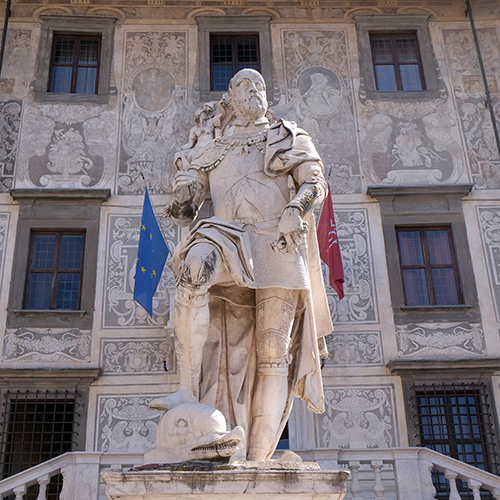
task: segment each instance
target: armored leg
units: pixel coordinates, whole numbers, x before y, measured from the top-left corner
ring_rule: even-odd
[[[164,398],[160,398],[151,402],[150,406],[157,409],[168,410],[180,404],[199,401],[199,389],[203,347],[208,336],[210,320],[209,307],[209,288],[216,283],[224,268],[219,252],[213,246],[204,243],[193,246],[189,251],[183,263],[176,291],[172,320],[175,342],[176,359],[180,378],[180,386],[178,391]]]
[[[255,391],[252,400],[252,419],[249,443],[248,460],[257,461],[263,461],[274,451],[273,447],[279,431],[281,419],[286,405],[288,394],[288,374],[290,337],[296,310],[298,295],[297,291],[278,288],[257,290],[256,330],[257,362],[257,378]]]

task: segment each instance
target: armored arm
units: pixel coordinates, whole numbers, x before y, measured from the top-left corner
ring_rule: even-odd
[[[298,187],[298,191],[296,195],[286,207],[285,210],[289,208],[298,208],[302,217],[310,212],[320,205],[324,200],[328,191],[327,183],[323,175],[323,165],[319,162],[307,162],[300,165],[293,174],[294,181]]]
[[[323,174],[323,165],[320,158],[313,145],[310,137],[302,131],[296,135],[293,146],[280,157],[283,166],[292,166],[289,171],[293,178],[297,192],[293,199],[286,205],[278,227],[279,236],[271,245],[274,251],[282,253],[297,253],[299,247],[303,241],[303,235],[310,229],[304,217],[322,203],[328,190],[326,181]]]
[[[175,175],[173,185],[173,201],[166,207],[165,215],[170,216],[179,227],[185,227],[191,224],[195,220],[208,192],[208,177],[206,173],[193,169],[186,171],[180,171]]]

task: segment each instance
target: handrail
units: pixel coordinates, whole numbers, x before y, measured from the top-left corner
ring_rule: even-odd
[[[43,477],[51,477],[60,473],[65,473],[65,471],[74,466],[96,466],[96,483],[98,483],[98,467],[104,465],[112,466],[115,464],[126,464],[133,465],[142,463],[143,455],[133,454],[108,454],[100,452],[82,452],[69,452],[27,469],[0,481],[0,498],[11,493],[20,487],[28,487],[40,482],[39,479]],[[70,495],[66,495],[68,500],[73,500]]]
[[[390,488],[395,488],[398,500],[429,500],[434,498],[434,489],[429,471],[434,468],[444,472],[450,483],[452,491],[456,491],[455,479],[460,478],[468,483],[476,498],[480,487],[492,491],[496,499],[500,499],[500,477],[426,448],[408,448],[386,449],[316,449],[296,452],[305,460],[317,462],[327,469],[333,470],[346,467],[351,469],[351,492],[360,492],[359,474],[364,470],[371,471],[373,491],[381,498],[387,485],[387,471],[391,471],[392,482]],[[111,454],[96,452],[69,452],[0,481],[0,498],[17,491],[21,493],[15,498],[23,498],[24,493],[29,486],[39,483],[41,492],[52,476],[61,473],[64,478],[61,500],[75,500],[75,494],[82,500],[97,500],[99,488],[99,471],[102,466],[108,466],[112,469],[121,469],[124,464],[131,465],[142,463],[143,455]],[[389,464],[393,468],[384,469],[384,464]],[[361,464],[368,469],[359,469]],[[460,496],[450,496],[456,500]],[[81,486],[86,480],[85,489]],[[353,498],[362,498],[354,495]]]
[[[43,475],[47,474],[51,477],[59,473],[60,469],[66,465],[71,463],[75,460],[73,456],[75,452],[69,452],[32,467],[0,481],[0,495],[4,495],[13,491],[18,486],[23,484],[29,487],[30,486],[37,483],[37,479]]]
[[[392,464],[396,483],[396,491],[398,500],[429,500],[434,498],[435,490],[431,480],[430,470],[435,469],[445,472],[445,476],[450,482],[451,491],[456,491],[455,479],[459,478],[467,482],[470,488],[474,490],[475,498],[476,492],[481,488],[491,491],[496,499],[500,500],[500,477],[435,451],[425,448],[407,448],[379,449],[319,449],[296,452],[305,460],[312,460],[331,468],[337,468],[341,466],[347,466],[351,471],[352,480],[358,481],[358,472],[360,464],[368,464],[376,475],[380,473],[379,463]],[[359,492],[359,483],[355,483],[355,491]],[[412,483],[413,488],[410,492],[410,483]],[[455,499],[460,496],[449,496]]]
[[[420,448],[419,457],[432,462],[435,468],[444,472],[451,469],[458,474],[459,478],[466,481],[473,479],[481,482],[484,488],[492,490],[495,489],[500,489],[500,477],[494,474],[487,472],[465,463],[432,450],[425,448]]]

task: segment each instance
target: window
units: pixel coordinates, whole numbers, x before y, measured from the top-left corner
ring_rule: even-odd
[[[499,473],[493,433],[493,417],[488,401],[486,388],[484,384],[431,384],[411,387],[414,398],[416,413],[413,417],[416,422],[417,438],[420,446],[426,447],[474,466],[481,469],[495,474]],[[436,498],[449,499],[449,487],[443,474],[433,470],[433,479],[437,494]],[[457,485],[463,498],[472,499],[472,495],[468,496],[468,489],[466,484],[458,480]]]
[[[375,99],[406,100],[432,99],[442,97],[446,90],[443,82],[439,83],[428,24],[429,20],[428,14],[375,14],[373,15],[355,15],[361,80],[360,94],[362,101]]]
[[[406,411],[409,446],[426,447],[494,474],[498,474],[500,465],[498,459],[498,433],[495,403],[492,399],[494,387],[498,385],[494,378],[500,368],[499,358],[467,359],[432,359],[426,357],[425,362],[421,359],[392,359],[387,363],[391,373],[399,375],[401,379]],[[449,499],[449,484],[442,473],[433,470],[433,478],[439,500]],[[473,493],[457,479],[457,486],[462,500],[475,500]],[[481,498],[493,498],[485,492],[481,492]]]
[[[381,213],[391,299],[396,326],[425,322],[481,322],[481,317],[462,206],[462,198],[471,191],[472,185],[443,185],[439,186],[369,186],[367,193],[379,201]]]
[[[91,330],[93,322],[97,258],[101,204],[110,197],[109,189],[84,189],[80,190],[48,189],[14,189],[9,192],[19,204],[19,212],[7,321],[7,327],[12,329],[25,328],[27,324],[34,328],[76,328],[82,330]]]
[[[377,87],[378,91],[420,91],[425,90],[425,83],[423,78],[423,74],[416,33],[399,33],[395,34],[370,34],[370,40],[375,74]]]
[[[85,407],[88,401],[89,386],[100,376],[100,369],[76,368],[60,369],[47,372],[44,377],[40,377],[40,369],[3,369],[2,376],[8,386],[17,388],[3,390],[0,397],[0,480],[70,451],[84,450],[85,441],[86,415]],[[58,500],[63,478],[57,475],[52,477],[47,489],[47,500]],[[26,500],[36,500],[38,496],[38,484],[27,488]],[[9,495],[6,500],[14,500],[14,495]]]
[[[199,30],[199,72],[199,84],[200,100],[204,102],[221,99],[223,92],[227,92],[229,80],[240,69],[246,67],[253,68],[261,72],[266,82],[268,98],[271,102],[273,96],[272,91],[273,87],[272,58],[268,57],[261,57],[261,54],[271,54],[271,17],[266,15],[222,16],[213,16],[197,15],[196,19]]]
[[[75,401],[82,396],[74,391],[6,391],[3,398],[2,407],[3,420],[0,424],[1,456],[1,480],[69,451],[75,451],[78,424],[75,419],[75,407],[81,405]]]
[[[54,35],[48,91],[58,93],[96,94],[98,90],[98,73],[100,56],[101,40],[101,35],[80,35],[62,34],[60,35]]]
[[[424,228],[397,228],[398,245],[406,305],[414,306],[419,305],[450,305],[462,303],[452,239],[450,227]]]
[[[82,279],[84,246],[85,233],[80,232],[33,232],[31,236],[31,242],[29,268],[25,302],[25,309],[79,309]]]
[[[211,34],[210,42],[211,46],[211,90],[218,91],[227,91],[230,79],[240,70],[246,68],[254,69],[260,72],[259,42],[259,38],[258,34]]]
[[[112,17],[102,16],[73,16],[51,15],[41,13],[42,24],[35,85],[35,101],[42,102],[92,103],[104,104],[108,102],[110,91],[110,81],[114,26],[116,19]]]

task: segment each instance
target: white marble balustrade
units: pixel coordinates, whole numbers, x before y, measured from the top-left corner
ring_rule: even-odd
[[[320,449],[299,453],[304,460],[318,462],[323,469],[348,469],[352,473],[347,486],[348,492],[344,500],[434,500],[436,492],[432,481],[431,472],[434,468],[443,472],[450,485],[450,493],[449,500],[461,500],[456,483],[457,478],[465,481],[473,495],[474,500],[480,500],[480,489],[490,490],[496,500],[500,500],[500,477],[441,454],[426,448],[395,448],[386,450],[374,449],[352,450],[332,450]]]
[[[480,489],[490,490],[496,500],[500,500],[500,477],[491,474],[426,448],[395,448],[386,450],[374,449],[353,450],[331,449],[320,449],[298,452],[304,460],[318,462],[324,470],[349,470],[351,474],[347,487],[348,492],[344,500],[434,500],[435,491],[430,472],[434,469],[442,471],[450,484],[449,500],[461,500],[455,481],[459,479],[467,482],[475,500],[480,500]],[[65,454],[17,474],[0,482],[0,499],[15,494],[15,500],[24,500],[27,488],[35,484],[40,485],[37,500],[45,500],[47,486],[52,476],[61,473],[64,479],[60,500],[102,500],[106,498],[100,485],[100,472],[104,469],[120,470],[130,465],[142,463],[142,455],[122,455],[88,452],[76,452]]]

